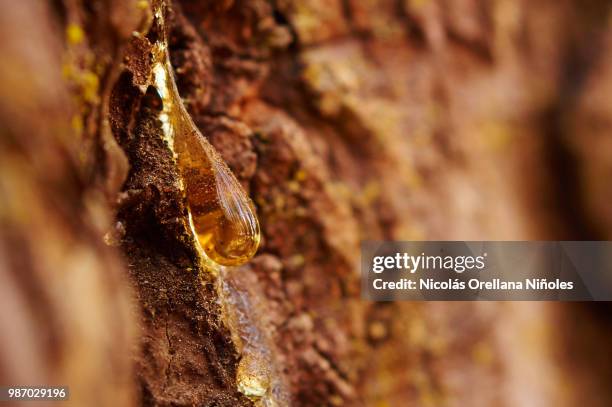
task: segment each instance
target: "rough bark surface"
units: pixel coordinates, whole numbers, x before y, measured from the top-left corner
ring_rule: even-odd
[[[612,35],[610,6],[604,1],[353,0],[201,1],[25,1],[11,2],[0,14],[0,51],[6,62],[0,66],[0,299],[0,384],[70,384],[72,405],[332,406],[611,405],[608,386],[612,373],[610,308],[602,305],[543,303],[366,303],[359,298],[359,242],[363,239],[433,240],[608,239],[612,236],[612,187],[608,181],[612,168]],[[214,273],[202,264],[189,227],[179,171],[153,113],[159,101],[150,85],[152,45],[160,37],[154,10],[162,10],[179,91],[196,125],[222,155],[255,202],[263,232],[262,248],[248,265]],[[246,398],[238,384],[243,371],[264,377],[265,396]]]

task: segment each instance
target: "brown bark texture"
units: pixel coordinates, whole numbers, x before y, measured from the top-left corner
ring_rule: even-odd
[[[607,304],[517,303],[372,303],[359,299],[359,245],[361,240],[606,240],[612,238],[612,8],[606,1],[538,0],[226,0],[54,1],[23,0],[4,3],[0,21],[0,385],[69,385],[68,406],[612,406],[612,318]],[[155,112],[161,102],[152,84],[152,50],[166,39],[179,93],[198,130],[213,144],[255,202],[263,240],[256,256],[245,266],[214,269],[203,263],[191,230],[180,171]]]

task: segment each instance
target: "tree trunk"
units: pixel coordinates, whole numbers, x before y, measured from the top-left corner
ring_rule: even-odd
[[[607,179],[612,170],[612,33],[609,2],[477,0],[382,1],[261,0],[41,1],[24,0],[7,3],[0,14],[1,51],[0,80],[0,326],[0,385],[69,385],[72,405],[325,406],[484,406],[611,405],[612,364],[610,306],[600,304],[526,303],[371,303],[359,299],[359,244],[361,240],[594,240],[612,237],[612,187]],[[156,81],[154,50],[166,45],[178,91],[196,127],[216,149],[254,201],[263,237],[257,256],[241,267],[216,267],[204,259],[190,219],[184,171],[159,113],[166,101]]]

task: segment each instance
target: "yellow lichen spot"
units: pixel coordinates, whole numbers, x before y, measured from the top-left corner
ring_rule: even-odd
[[[139,0],[138,2],[137,0],[136,6],[138,9],[145,10],[149,8],[149,2],[146,0]]]
[[[430,352],[434,355],[440,355],[446,351],[447,347],[447,342],[442,336],[438,335],[436,335],[431,338],[427,344],[427,347]]]
[[[88,157],[86,153],[82,148],[78,153],[78,159],[80,164],[85,164],[87,161]]]
[[[320,17],[304,2],[297,2],[296,11],[293,16],[292,20],[293,24],[296,28],[296,31],[303,37],[305,41],[311,40],[321,28],[320,21]]]
[[[341,396],[336,395],[332,395],[329,399],[330,404],[333,406],[340,406],[344,405],[344,401]]]
[[[381,187],[379,181],[369,181],[363,189],[362,195],[364,203],[367,205],[377,200],[380,195],[381,191]]]
[[[299,192],[300,188],[300,186],[298,182],[294,181],[290,181],[287,183],[287,187],[290,192],[295,193]]]
[[[83,121],[81,116],[79,115],[74,115],[71,120],[71,125],[74,131],[79,134],[83,131]]]
[[[283,195],[279,194],[277,194],[274,199],[274,206],[276,210],[281,211],[285,208],[286,202],[286,201]]]
[[[503,122],[495,121],[486,121],[480,125],[480,133],[483,143],[490,149],[494,151],[499,151],[509,146],[512,139],[512,134],[507,124]]]
[[[418,188],[422,186],[424,182],[420,174],[415,171],[411,169],[404,172],[404,178],[406,181],[406,183],[409,187],[414,188]]]
[[[322,113],[329,116],[333,116],[339,113],[341,109],[342,105],[342,100],[335,94],[329,93],[322,94],[318,103],[318,107]]]
[[[379,321],[374,321],[369,325],[368,329],[368,333],[371,339],[375,340],[379,340],[384,339],[387,335],[387,328],[383,322]]]
[[[473,359],[478,363],[482,365],[490,365],[493,361],[493,352],[489,344],[483,342],[474,346],[472,353]]]
[[[290,267],[297,268],[303,266],[305,263],[305,259],[303,255],[299,254],[296,254],[292,256],[287,260],[287,265]]]
[[[294,175],[294,179],[299,182],[303,182],[307,177],[307,173],[303,170],[301,169],[297,171],[296,172]]]
[[[391,19],[388,15],[383,15],[377,14],[372,17],[372,30],[374,35],[378,38],[382,40],[388,40],[396,38],[404,33],[403,27],[401,24],[397,23],[395,19]]]
[[[84,71],[81,76],[81,81],[83,96],[84,100],[88,102],[93,102],[97,100],[98,94],[99,84],[99,80],[98,76],[94,73],[90,71]]]
[[[333,116],[339,114],[344,105],[346,105],[350,94],[358,89],[360,84],[359,76],[356,73],[354,64],[360,64],[360,60],[351,61],[339,63],[330,63],[310,62],[306,60],[305,67],[302,74],[303,79],[312,89],[318,95],[317,106],[322,113],[328,116]]]
[[[409,328],[408,335],[408,339],[410,344],[414,346],[420,346],[426,343],[428,337],[427,333],[427,329],[423,321],[415,319],[411,324]]]
[[[409,3],[409,8],[416,10],[420,9],[427,5],[429,2],[430,4],[430,0],[410,0]]]
[[[84,33],[81,27],[76,24],[72,23],[66,27],[66,36],[68,43],[73,45],[80,44],[84,39],[85,34]]]
[[[427,390],[420,393],[420,405],[424,407],[436,406],[436,399],[434,395],[431,391]]]
[[[72,79],[74,76],[74,69],[71,63],[64,63],[62,66],[62,75],[64,79]]]

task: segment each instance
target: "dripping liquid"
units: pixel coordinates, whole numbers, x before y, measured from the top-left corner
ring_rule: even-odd
[[[185,189],[186,197],[195,233],[204,252],[211,260],[222,265],[233,266],[245,263],[256,253],[260,240],[260,231],[253,204],[244,190],[231,171],[213,147],[198,130],[183,105],[177,90],[168,58],[166,46],[158,43],[154,52],[153,82],[162,100],[162,109],[158,117],[161,122],[164,136],[176,155]]]
[[[186,163],[180,163],[184,179],[188,204],[191,212],[193,224],[200,244],[207,255],[214,261],[223,265],[238,265],[246,262],[253,256],[259,244],[259,228],[252,204],[238,182],[229,171],[225,164],[217,160],[197,160],[201,164],[197,166],[190,166]],[[200,165],[207,161],[207,165]]]

